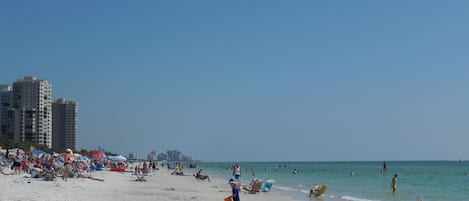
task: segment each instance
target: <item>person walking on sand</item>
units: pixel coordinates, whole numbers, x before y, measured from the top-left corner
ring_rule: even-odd
[[[391,186],[393,193],[394,194],[395,194],[397,186],[397,179],[398,175],[396,174],[394,174],[394,177],[392,179]]]
[[[230,179],[229,183],[232,189],[232,195],[231,195],[227,197],[229,199],[230,198],[234,201],[240,201],[239,194],[239,188],[237,184],[237,181],[234,179]]]

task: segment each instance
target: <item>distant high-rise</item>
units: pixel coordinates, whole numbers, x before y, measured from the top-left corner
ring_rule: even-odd
[[[54,149],[59,150],[65,150],[66,148],[70,148],[74,150],[76,149],[77,139],[77,103],[73,101],[69,101],[64,99],[58,99],[53,102],[52,107],[52,131],[53,137],[52,144]]]
[[[171,161],[180,161],[181,159],[181,152],[177,150],[168,150],[167,153],[167,157],[168,159],[166,160]]]
[[[128,159],[131,160],[138,160],[138,154],[134,152],[130,153],[129,152],[129,156]]]
[[[0,138],[6,138],[12,140],[13,140],[13,120],[12,99],[12,89],[11,85],[0,85]]]
[[[50,148],[52,144],[52,87],[47,80],[39,80],[34,77],[27,76],[22,79],[20,79],[13,83],[12,98],[12,106],[14,122],[14,134],[13,138],[15,142],[19,142],[28,141],[44,145]]]
[[[157,152],[155,151],[153,151],[149,153],[147,157],[147,160],[152,161],[156,161],[157,159]]]

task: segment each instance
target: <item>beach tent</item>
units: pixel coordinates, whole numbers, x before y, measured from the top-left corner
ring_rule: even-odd
[[[80,155],[81,156],[75,157],[77,161],[85,161],[86,162],[91,160],[88,158],[88,157]]]
[[[119,156],[109,156],[110,160],[118,162],[127,160],[127,158],[121,155],[117,155]]]
[[[36,149],[32,151],[32,154],[37,158],[38,158],[42,155],[47,154],[45,151],[38,149]]]
[[[106,158],[106,155],[103,153],[99,151],[92,151],[89,153],[89,157],[92,158],[97,159],[101,159]]]
[[[12,158],[16,156],[17,149],[18,150],[19,150],[21,155],[24,155],[25,153],[24,151],[18,148],[12,148],[14,149],[9,149],[9,157]]]

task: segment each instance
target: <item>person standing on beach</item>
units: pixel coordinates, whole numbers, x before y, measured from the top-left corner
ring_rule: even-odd
[[[19,149],[16,151],[16,155],[14,159],[13,166],[13,167],[15,174],[21,174],[21,161],[23,160],[20,154],[20,150]]]
[[[237,162],[233,168],[233,172],[232,174],[235,178],[235,179],[239,180],[241,176],[241,168],[239,164]]]
[[[393,194],[395,194],[397,186],[397,179],[398,175],[396,174],[395,173],[393,179],[392,177],[391,187],[393,191]]]
[[[67,147],[66,152],[63,156],[64,160],[64,166],[65,170],[63,176],[64,181],[67,181],[68,176],[69,177],[71,169],[70,170],[70,166],[72,155],[72,150],[68,148]]]

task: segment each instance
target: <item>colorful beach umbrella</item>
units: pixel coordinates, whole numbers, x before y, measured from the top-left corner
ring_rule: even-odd
[[[106,156],[105,154],[99,151],[91,151],[89,154],[89,156],[90,158],[99,159],[105,158]]]

